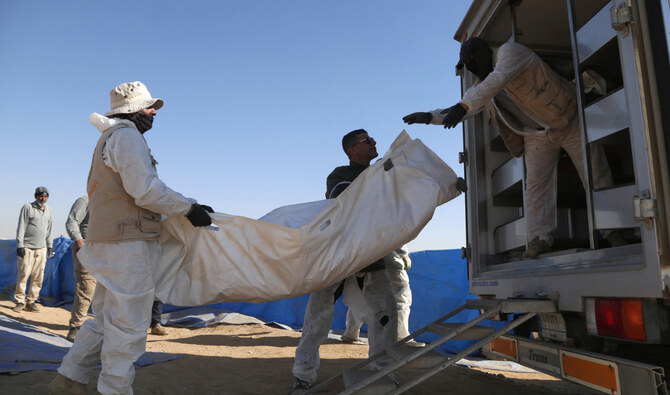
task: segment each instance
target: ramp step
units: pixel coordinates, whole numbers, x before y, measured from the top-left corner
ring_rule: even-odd
[[[452,340],[462,340],[481,339],[495,331],[493,328],[476,325],[461,333],[452,338]],[[432,323],[427,325],[427,330],[443,337],[451,335],[453,333],[458,331],[463,324],[461,323]]]
[[[469,309],[481,309],[488,310],[500,304],[501,308],[500,313],[535,313],[556,312],[556,304],[554,301],[545,299],[468,299],[465,306]]]
[[[395,389],[399,386],[394,380],[387,376],[385,376],[357,391],[356,394],[368,395],[387,394]],[[376,371],[370,370],[358,370],[350,369],[343,372],[343,379],[346,389],[361,381],[371,376],[376,373]]]
[[[432,350],[425,353],[419,357],[403,366],[404,367],[420,369],[427,369],[432,368],[442,363],[448,358],[438,352]],[[423,348],[396,346],[393,346],[386,350],[387,355],[391,356],[394,360],[398,361],[403,360],[413,354],[423,351]]]

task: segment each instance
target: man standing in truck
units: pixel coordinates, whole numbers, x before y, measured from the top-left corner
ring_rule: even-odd
[[[494,52],[486,41],[476,36],[463,41],[457,68],[465,67],[478,78],[479,82],[466,91],[460,102],[446,109],[413,113],[402,118],[405,123],[443,124],[445,128],[453,128],[460,122],[486,109],[498,130],[509,152],[515,157],[523,156],[526,168],[526,192],[524,196],[524,209],[526,221],[527,244],[524,258],[536,258],[539,254],[551,251],[553,244],[553,233],[557,227],[556,201],[557,191],[557,167],[561,148],[566,151],[576,168],[584,187],[588,192],[588,184],[584,166],[575,86],[557,74],[531,50],[525,46],[514,42],[505,43]],[[596,188],[612,184],[611,173],[604,156],[592,154],[593,183]]]

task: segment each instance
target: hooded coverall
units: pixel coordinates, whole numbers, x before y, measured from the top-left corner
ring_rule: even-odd
[[[150,320],[149,312],[153,303],[155,286],[153,271],[160,252],[158,239],[113,241],[105,242],[93,240],[93,224],[97,217],[106,215],[95,211],[90,178],[96,178],[95,156],[89,178],[90,218],[87,242],[78,254],[80,261],[98,282],[92,302],[95,319],[85,321],[78,333],[73,346],[65,357],[58,371],[69,379],[86,384],[91,370],[101,361],[102,366],[97,389],[101,394],[132,394],[132,383],[135,372],[133,364],[144,352]],[[129,196],[123,203],[170,216],[187,214],[195,200],[188,199],[168,187],[158,178],[155,167],[156,162],[151,155],[146,141],[132,122],[109,118],[94,113],[88,119],[103,133],[95,150],[102,145],[102,157],[103,163],[121,178],[123,190],[114,192]],[[138,235],[146,230],[135,228],[137,224],[125,222],[121,225]],[[105,132],[120,126],[106,137]],[[156,227],[145,231],[155,233]]]
[[[566,151],[576,168],[584,187],[588,192],[588,185],[584,167],[582,146],[576,100],[576,89],[574,85],[554,72],[530,49],[518,43],[505,43],[498,49],[494,59],[494,69],[483,81],[467,90],[460,101],[468,107],[465,120],[486,108],[511,154],[516,157],[523,155],[526,167],[526,192],[524,196],[524,208],[528,243],[536,237],[553,246],[553,232],[557,227],[556,203],[557,167],[561,147]],[[591,158],[594,182],[596,188],[612,184],[611,172],[602,153],[596,145]],[[431,112],[433,117],[431,123],[441,125],[445,116],[440,108]]]
[[[332,325],[334,310],[334,304],[339,296],[338,288],[341,287],[344,295],[343,303],[347,305],[357,321],[368,324],[369,344],[369,356],[377,354],[397,341],[397,314],[391,285],[382,261],[379,260],[360,272],[326,288],[311,294],[306,309],[301,337],[296,353],[293,370],[294,377],[313,385],[317,378],[317,371],[320,365],[319,347],[327,338]],[[326,198],[333,198],[339,195],[366,167],[351,161],[349,166],[338,167],[328,176]],[[379,358],[374,366],[381,369],[389,362],[383,358]]]

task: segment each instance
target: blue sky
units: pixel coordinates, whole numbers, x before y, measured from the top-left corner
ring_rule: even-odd
[[[11,0],[0,3],[0,71],[2,90],[0,97],[0,149],[4,178],[0,200],[0,238],[14,238],[21,205],[33,201],[34,188],[42,184],[50,189],[49,205],[54,209],[54,236],[66,235],[64,223],[73,201],[84,193],[92,151],[100,134],[86,119],[91,112],[105,113],[109,108],[109,91],[120,82],[143,81],[154,96],[166,100],[146,138],[157,160],[159,175],[170,187],[221,212],[257,218],[279,206],[323,199],[326,178],[334,167],[349,163],[341,148],[341,136],[354,129],[365,128],[376,140],[380,157],[402,129],[421,140],[462,176],[457,154],[462,150],[462,128],[446,130],[434,125],[405,125],[400,118],[409,113],[454,105],[461,95],[459,80],[453,71],[460,45],[452,38],[471,2],[460,1],[192,1],[74,1],[68,2]],[[410,245],[411,251],[459,248],[465,244],[464,198],[460,197],[438,208],[432,221]]]

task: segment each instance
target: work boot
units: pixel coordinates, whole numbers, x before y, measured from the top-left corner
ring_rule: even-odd
[[[538,237],[534,237],[529,243],[523,257],[529,259],[534,259],[539,255],[543,253],[549,252],[551,251],[551,247],[547,242],[543,240]]]
[[[167,330],[160,324],[155,325],[157,326],[151,327],[150,333],[152,334],[155,335],[163,336],[168,334]]]
[[[52,395],[86,395],[87,389],[86,385],[70,379],[60,374],[58,374],[54,380],[48,385]]]
[[[296,381],[295,381],[291,390],[290,395],[295,395],[302,394],[309,390],[311,388],[311,384],[307,382],[300,379],[296,378]]]
[[[70,328],[66,337],[67,340],[73,343],[76,336],[80,328],[81,327],[74,327]]]
[[[11,309],[16,312],[20,312],[24,310],[25,308],[25,303],[21,303],[17,302],[15,306]]]
[[[26,310],[28,311],[37,312],[41,311],[41,308],[34,302],[29,302],[26,306]]]

